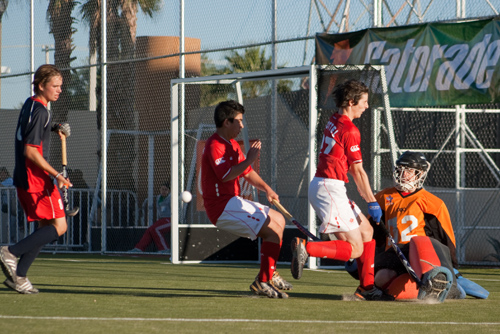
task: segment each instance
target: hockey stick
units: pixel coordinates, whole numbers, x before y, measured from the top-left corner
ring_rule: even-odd
[[[387,228],[385,226],[384,222],[380,222],[378,225],[384,232],[389,239],[391,245],[395,252],[407,271],[416,283],[417,283],[418,287],[422,287],[422,281],[418,277],[416,273],[405,256],[397,245]]]
[[[274,200],[273,200],[272,204],[273,203],[285,217],[286,218],[290,221],[304,234],[310,238],[314,241],[320,241],[322,240],[314,235],[302,225],[297,221],[293,217],[278,201]]]
[[[79,207],[75,207],[72,209],[70,209],[68,195],[68,186],[65,184],[62,189],[63,195],[63,200],[66,214],[70,217],[72,217],[79,213]],[[61,137],[61,144],[62,166],[63,169],[62,174],[65,179],[66,178],[68,177],[67,172],[67,159],[66,140],[66,136],[63,134]]]

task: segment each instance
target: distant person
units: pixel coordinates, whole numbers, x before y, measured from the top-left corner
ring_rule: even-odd
[[[236,101],[229,100],[220,103],[215,107],[214,116],[216,131],[206,142],[202,157],[201,167],[203,198],[207,216],[212,223],[220,229],[236,235],[254,240],[259,236],[263,240],[260,252],[260,270],[254,281],[250,286],[250,290],[256,294],[266,296],[270,298],[288,298],[288,294],[280,290],[290,290],[293,286],[284,280],[276,271],[276,265],[280,253],[285,222],[282,214],[262,204],[242,198],[239,180],[242,177],[253,186],[266,193],[267,198],[270,203],[274,200],[280,201],[278,195],[262,179],[250,165],[258,158],[262,145],[260,141],[256,141],[252,144],[245,157],[239,145],[235,139],[243,128],[243,115],[245,111],[244,107]]]
[[[0,183],[1,187],[12,187],[13,185],[13,180],[8,171],[6,167],[1,167],[0,170]],[[9,204],[9,199],[6,192],[2,192],[1,203],[2,207],[2,212],[6,213],[8,212]]]
[[[0,184],[5,187],[8,187],[13,186],[13,180],[8,171],[6,167],[1,167],[0,170]]]
[[[2,220],[9,222],[3,227],[9,226],[9,234],[10,242],[15,242],[17,233],[16,224],[17,220],[16,215],[16,191],[6,189],[1,192],[1,210],[4,215]],[[0,167],[0,187],[13,187],[13,180],[8,171],[6,167]]]
[[[128,252],[144,252],[153,241],[159,253],[167,254],[171,254],[169,239],[164,237],[171,231],[171,209],[170,204],[171,200],[170,191],[170,187],[168,183],[164,183],[160,189],[160,193],[157,197],[157,218],[159,218],[154,224],[148,227],[140,241],[136,244],[134,249],[133,249]]]
[[[12,246],[4,246],[0,248],[0,264],[7,279],[3,282],[6,286],[22,294],[35,294],[39,292],[31,283],[27,276],[28,269],[36,258],[44,245],[56,240],[67,231],[67,225],[63,203],[58,188],[71,187],[71,182],[47,162],[48,152],[50,145],[50,130],[55,131],[61,136],[70,136],[70,127],[68,123],[58,124],[52,124],[52,114],[47,108],[48,103],[57,101],[62,91],[63,78],[61,72],[53,65],[42,65],[36,70],[33,83],[35,96],[28,98],[21,109],[15,134],[15,156],[14,183],[16,187],[19,200],[29,222],[38,221],[38,229],[33,233]]]

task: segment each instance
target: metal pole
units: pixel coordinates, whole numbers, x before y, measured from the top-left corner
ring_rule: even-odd
[[[185,172],[184,168],[185,156],[185,138],[184,134],[185,122],[185,87],[184,83],[180,83],[180,90],[179,103],[180,113],[179,126],[181,135],[179,139],[180,139],[180,144],[179,148],[180,152],[180,159],[178,167],[180,178],[180,191],[184,190],[185,184]],[[179,74],[179,78],[185,78],[185,28],[184,26],[185,6],[184,0],[180,0],[180,51]],[[184,211],[182,211],[180,222],[185,223]],[[181,203],[185,206],[187,204]],[[173,173],[176,170],[172,170]]]
[[[35,67],[34,56],[34,0],[31,0],[30,3],[30,68],[32,75],[32,77],[29,84],[29,95],[33,95],[33,92],[31,84],[33,82],[34,78]]]
[[[89,67],[89,110],[92,111],[96,111],[97,109],[97,99],[96,95],[97,79],[97,66],[92,66],[97,64],[97,50],[93,50],[95,51],[91,55],[90,53],[90,58],[89,62],[91,66]]]
[[[148,139],[148,226],[150,226],[154,223],[153,219],[154,213],[153,214],[154,202],[154,182],[153,184],[154,176],[154,136],[149,134]]]
[[[106,1],[101,1],[101,57],[102,61],[101,70],[101,88],[102,93],[101,114],[101,166],[102,173],[101,186],[101,252],[105,252],[107,249],[107,222],[106,218],[107,204],[107,63],[107,20]]]
[[[178,118],[179,114],[178,95],[178,84],[172,84],[171,87],[171,168],[172,172],[171,177],[171,252],[172,250],[171,259],[173,264],[179,264],[179,237],[178,233],[179,229],[179,190],[178,173],[174,172],[178,166],[179,157],[178,136]]]
[[[309,13],[308,17],[308,21],[306,33],[306,36],[309,36],[311,23],[312,12],[313,6],[313,1],[315,0],[310,0]],[[306,58],[307,54],[308,44],[309,39],[306,39],[305,42],[304,52],[302,65],[306,65]]]
[[[310,65],[309,84],[309,149],[309,160],[308,183],[313,179],[316,172],[317,162],[316,148],[317,128],[318,121],[317,98],[316,85],[317,87],[317,73],[315,65]],[[317,235],[316,222],[316,213],[309,204],[308,207],[308,227],[312,234]],[[317,262],[309,261],[309,268],[314,269],[318,268]]]
[[[462,150],[462,147],[464,143],[463,138],[463,132],[461,128],[462,111],[459,105],[456,105],[455,122],[455,129],[457,135],[455,139],[455,178],[456,200],[456,220],[455,224],[457,228],[457,232],[458,240],[461,240],[464,234],[465,222],[463,221],[462,198],[462,186],[465,186],[462,177],[462,167],[465,167],[462,158],[464,154]],[[457,244],[457,259],[460,263],[464,261],[465,249],[462,244]]]
[[[382,27],[382,0],[374,0],[373,3],[373,26],[376,27]]]
[[[272,94],[271,98],[272,102],[271,119],[271,188],[276,191],[277,187],[277,142],[276,135],[278,126],[277,125],[278,121],[277,112],[278,114],[277,101],[277,80],[272,80]],[[277,0],[273,0],[272,31],[272,68],[273,70],[277,69],[277,43],[276,45],[277,38]]]

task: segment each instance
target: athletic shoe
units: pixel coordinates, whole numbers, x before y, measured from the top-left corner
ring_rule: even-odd
[[[375,286],[371,289],[367,290],[359,286],[356,290],[354,295],[356,299],[360,300],[375,301],[394,301],[395,299],[393,296],[386,293]]]
[[[132,249],[126,252],[129,253],[142,253],[143,251],[141,249],[135,248],[133,249]]]
[[[261,295],[266,296],[270,298],[280,298],[284,299],[288,298],[288,294],[285,294],[287,293],[281,291],[273,285],[272,281],[266,282],[260,282],[257,277],[254,282],[250,285],[250,290],[254,292],[257,295]]]
[[[278,271],[274,271],[273,276],[271,281],[275,287],[281,290],[291,290],[293,287],[294,286],[281,277]]]
[[[164,249],[166,250],[161,250],[157,252],[158,254],[171,255],[171,250],[169,249]]]
[[[306,250],[306,240],[297,237],[292,240],[291,246],[292,252],[291,272],[294,279],[300,279],[302,275],[303,268],[308,258],[308,254]]]
[[[18,260],[16,256],[11,253],[8,249],[8,246],[4,246],[0,247],[0,264],[5,275],[5,276],[13,282],[16,282],[17,274],[16,276],[17,268],[17,264]]]
[[[18,276],[17,279],[17,283],[15,283],[11,280],[7,278],[4,282],[4,286],[5,285],[13,290],[14,290],[21,294],[38,294],[39,290],[33,287],[33,286],[27,277],[22,277]]]

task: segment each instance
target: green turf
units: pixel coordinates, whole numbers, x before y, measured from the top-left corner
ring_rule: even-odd
[[[485,333],[500,332],[500,269],[465,268],[461,270],[464,276],[477,282],[490,291],[490,297],[484,301],[471,298],[448,301],[441,304],[425,304],[414,301],[384,302],[363,302],[346,300],[355,290],[358,283],[342,270],[305,271],[300,281],[292,280],[287,264],[279,266],[280,274],[295,285],[288,300],[277,300],[252,295],[248,288],[258,270],[256,265],[228,265],[224,264],[172,265],[163,257],[132,257],[65,255],[43,255],[37,259],[29,273],[30,280],[41,292],[37,295],[21,295],[0,286],[0,333],[7,333],[251,333],[259,331],[274,333],[331,332],[354,333],[426,333]]]

